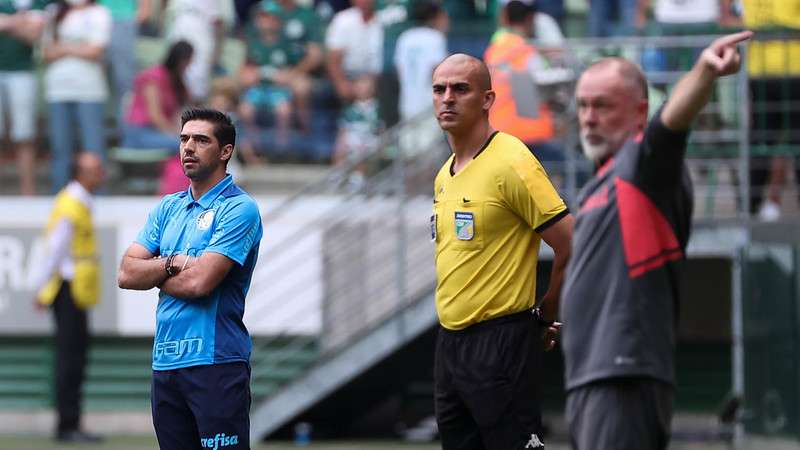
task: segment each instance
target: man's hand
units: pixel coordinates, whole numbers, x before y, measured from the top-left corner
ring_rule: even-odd
[[[698,114],[708,102],[714,90],[713,86],[717,78],[735,73],[740,69],[741,58],[736,48],[738,44],[749,39],[754,35],[752,31],[744,31],[724,36],[712,42],[701,54],[693,68],[676,84],[667,102],[661,111],[661,120],[665,127],[674,131],[687,131]]]
[[[753,31],[744,31],[724,36],[716,40],[703,51],[699,58],[698,63],[702,65],[717,77],[721,77],[735,73],[740,69],[741,63],[741,57],[736,47],[740,43],[749,39],[753,36]]]
[[[549,351],[553,349],[560,333],[560,329],[563,323],[559,322],[555,322],[544,332],[543,336],[544,350]]]

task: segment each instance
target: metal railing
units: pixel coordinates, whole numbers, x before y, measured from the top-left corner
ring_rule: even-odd
[[[292,351],[303,351],[314,345],[320,356],[320,363],[387,319],[422,298],[430,295],[434,287],[433,248],[428,236],[428,218],[431,212],[432,177],[449,153],[441,133],[437,130],[425,137],[419,135],[424,123],[430,131],[430,115],[426,114],[394,127],[381,135],[378,145],[359,157],[332,168],[322,181],[310,184],[264,214],[263,219],[265,231],[296,213],[297,204],[316,201],[313,216],[269,249],[265,257],[281,263],[256,267],[248,302],[248,314],[274,314],[276,308],[292,308],[292,303],[303,296],[321,294],[321,304],[312,302],[283,316],[289,324],[321,313],[321,322],[315,343],[303,335],[294,336],[288,331],[260,339],[253,351],[269,348],[290,359]],[[322,265],[303,250],[311,234],[321,241]],[[271,360],[253,366],[254,379],[283,361]],[[279,302],[261,302],[268,292],[271,298],[285,299]]]

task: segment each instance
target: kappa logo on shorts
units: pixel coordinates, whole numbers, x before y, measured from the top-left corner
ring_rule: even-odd
[[[457,239],[462,240],[472,240],[475,234],[474,217],[473,213],[467,212],[461,212],[455,211],[455,230]]]
[[[544,444],[540,439],[535,433],[532,433],[530,439],[525,446],[526,449],[530,448],[532,449],[541,448],[545,448]]]
[[[225,447],[237,445],[239,444],[238,435],[227,436],[225,433],[218,433],[212,438],[201,438],[201,447],[210,449],[217,450],[221,447]]]

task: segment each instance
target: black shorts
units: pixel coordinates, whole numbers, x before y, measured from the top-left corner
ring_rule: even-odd
[[[153,421],[160,450],[192,450],[201,449],[234,450],[249,449],[249,438],[250,426],[249,413],[251,400],[250,393],[250,366],[243,362],[196,366],[172,370],[153,371],[151,398]]]
[[[434,374],[435,380],[435,402],[436,416],[443,450],[506,450],[543,448],[539,385],[543,346],[541,337],[542,329],[529,310],[480,323],[458,331],[440,328],[437,339]]]
[[[633,378],[614,378],[596,382],[571,390],[567,395],[566,416],[569,426],[573,450],[665,450],[669,442],[670,428],[673,406],[673,388],[668,384],[651,378],[635,377]]]

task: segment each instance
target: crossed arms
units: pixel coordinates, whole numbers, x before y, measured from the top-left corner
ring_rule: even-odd
[[[234,263],[231,259],[221,254],[213,252],[206,252],[197,258],[181,254],[174,256],[172,263],[172,268],[179,273],[168,277],[165,266],[167,258],[157,257],[139,243],[132,243],[122,259],[118,274],[118,284],[121,289],[146,290],[158,287],[164,292],[174,297],[186,299],[206,296],[212,292],[227,275]]]

